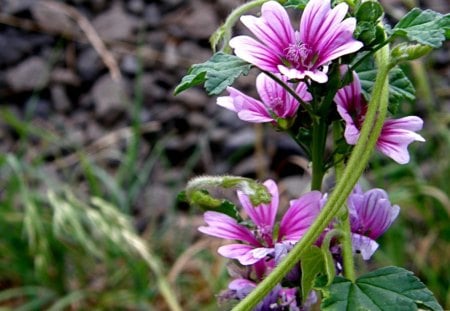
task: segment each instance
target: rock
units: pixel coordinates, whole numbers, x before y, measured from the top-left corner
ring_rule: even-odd
[[[107,41],[110,40],[122,40],[133,41],[132,34],[137,25],[135,20],[127,14],[123,9],[120,4],[114,4],[111,9],[101,14],[92,21],[94,27],[102,39]]]
[[[60,33],[67,33],[77,35],[80,33],[79,27],[75,23],[69,16],[59,9],[52,6],[48,6],[41,2],[37,2],[36,5],[31,6],[31,12],[34,18],[46,31]]]
[[[105,65],[96,51],[91,47],[83,49],[77,60],[77,66],[78,72],[80,76],[83,80],[91,81],[98,77],[98,76],[103,69],[105,69]]]
[[[224,141],[224,146],[225,152],[226,154],[230,154],[238,149],[250,146],[253,146],[255,142],[255,132],[253,128],[247,127],[233,133]]]
[[[49,115],[51,111],[51,105],[49,101],[45,99],[31,97],[26,101],[25,106],[25,110],[30,113],[35,117],[44,119],[48,119]]]
[[[200,63],[207,61],[212,55],[212,53],[210,49],[203,48],[198,45],[198,44],[191,41],[184,41],[179,45],[178,50],[178,52],[181,57],[185,60],[191,64]]]
[[[209,98],[204,90],[199,88],[192,88],[183,92],[176,96],[171,95],[171,99],[176,100],[180,102],[184,105],[192,110],[196,110],[204,107],[210,102],[210,98]]]
[[[202,113],[198,112],[190,112],[187,117],[188,118],[188,122],[194,130],[195,129],[201,129],[205,130],[210,128],[211,124],[211,119],[206,116]]]
[[[125,73],[132,75],[134,75],[138,72],[139,66],[138,61],[135,55],[125,55],[122,59],[122,60],[120,64],[121,70]]]
[[[54,109],[59,112],[65,113],[69,111],[70,110],[72,105],[64,87],[60,84],[55,84],[50,88],[53,105]]]
[[[147,5],[144,10],[144,19],[145,25],[151,28],[156,28],[160,24],[162,19],[162,15],[160,9],[158,5],[154,3]]]
[[[307,175],[303,176],[297,176],[291,176],[282,178],[280,182],[279,188],[284,190],[286,192],[286,196],[289,198],[297,198],[309,191],[310,187],[311,178]]]
[[[264,157],[256,160],[254,156],[251,156],[243,159],[238,163],[234,165],[233,165],[231,173],[234,175],[248,177],[255,178],[257,174],[255,173],[261,170],[260,168],[262,168],[264,172],[268,171],[266,169],[268,165],[269,161],[268,157],[265,154]]]
[[[172,69],[178,67],[180,62],[179,59],[180,59],[176,42],[172,41],[173,40],[169,40],[167,41],[166,42],[163,57],[163,61],[165,66]]]
[[[14,67],[9,69],[6,74],[6,81],[9,86],[15,91],[20,92],[27,91],[31,91],[42,88],[46,86],[49,80],[49,71],[48,64],[42,58],[38,56],[34,56],[27,59],[18,65]]]
[[[34,3],[35,5],[35,0],[3,0],[1,1],[0,1],[2,12],[8,14],[16,14],[29,9]]]
[[[117,119],[121,114],[123,118],[126,111],[127,95],[126,85],[124,81],[114,81],[108,73],[97,80],[91,91],[95,106],[95,114],[97,118],[103,121],[105,125],[109,125]]]
[[[34,46],[27,39],[27,35],[21,32],[14,29],[8,29],[0,34],[0,65],[11,65],[11,63],[14,63],[21,59],[24,55],[31,52]]]
[[[154,75],[150,73],[146,73],[142,75],[141,80],[144,99],[144,101],[147,105],[165,99],[167,94],[168,93],[166,89],[160,85],[158,83],[155,79]]]
[[[144,4],[143,0],[128,0],[126,5],[127,10],[132,13],[138,15],[142,15],[145,9],[145,2]]]
[[[58,84],[62,84],[74,86],[79,86],[81,82],[79,78],[72,70],[66,68],[56,67],[51,73],[51,82],[57,83]]]
[[[170,33],[178,37],[188,37],[198,39],[208,39],[211,35],[219,26],[219,22],[213,5],[199,1],[193,1],[192,5],[188,8],[184,7],[172,13],[164,18],[164,25],[166,25]]]

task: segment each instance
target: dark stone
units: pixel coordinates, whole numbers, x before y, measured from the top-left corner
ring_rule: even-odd
[[[129,41],[133,39],[132,36],[134,31],[137,26],[135,19],[128,15],[119,4],[117,4],[112,6],[112,8],[96,17],[92,22],[93,25],[96,30],[101,38],[106,41],[111,40],[125,40]]]
[[[90,46],[82,51],[78,57],[77,62],[77,67],[79,75],[82,79],[87,81],[91,81],[98,77],[103,69],[105,69],[105,66],[97,52]]]
[[[9,86],[14,90],[18,92],[27,91],[32,91],[46,86],[49,80],[49,64],[45,60],[38,56],[34,56],[27,59],[18,65],[14,67],[9,69],[6,74],[6,80]]]
[[[91,92],[95,105],[95,114],[98,119],[102,121],[104,125],[109,125],[113,122],[120,116],[123,118],[125,116],[128,99],[127,98],[127,88],[124,80],[117,81],[113,80],[109,74],[106,74],[96,81],[95,85],[93,87]]]

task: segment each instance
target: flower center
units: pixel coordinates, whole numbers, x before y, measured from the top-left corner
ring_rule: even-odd
[[[355,99],[356,102],[354,106],[350,109],[349,113],[351,116],[354,122],[356,127],[360,130],[362,127],[363,122],[364,122],[367,111],[367,105],[364,99],[361,94],[361,97]]]
[[[255,237],[260,241],[260,243],[266,247],[273,247],[273,238],[272,236],[273,232],[271,227],[270,226],[266,226],[262,227],[258,226],[254,232]]]
[[[270,108],[276,116],[277,117],[282,117],[283,115],[285,105],[285,101],[280,97],[271,97],[270,100]]]
[[[314,62],[313,57],[313,51],[309,47],[309,46],[299,41],[294,42],[296,43],[292,43],[284,50],[285,54],[284,56],[285,60],[289,62],[292,66],[296,68],[302,67],[308,69],[312,67]]]

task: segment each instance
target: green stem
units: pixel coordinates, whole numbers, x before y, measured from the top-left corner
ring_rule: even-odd
[[[360,137],[351,155],[347,166],[344,170],[342,177],[332,193],[323,209],[307,232],[280,264],[243,300],[232,310],[237,311],[251,310],[255,306],[269,293],[294,266],[307,248],[314,243],[345,202],[348,196],[365,169],[381,131],[387,110],[388,102],[388,83],[389,59],[389,46],[385,46],[374,55],[378,65],[378,70],[377,75],[372,93],[371,99],[368,105],[368,111],[360,135]]]
[[[317,121],[314,121],[312,133],[312,144],[313,142],[312,151],[312,173],[311,190],[321,190],[322,185],[322,181],[325,173],[324,158],[326,139],[328,129],[328,125],[324,119],[320,117],[321,118],[317,118]]]
[[[223,42],[223,48],[224,52],[230,52],[231,49],[228,44],[232,34],[232,29],[238,20],[243,14],[256,7],[258,7],[270,0],[255,0],[243,4],[232,11],[225,21],[214,33],[210,38],[211,47],[215,53],[217,44],[221,41]]]
[[[349,215],[347,206],[344,204],[342,208],[341,225],[341,230],[343,233],[340,239],[342,244],[343,262],[344,273],[345,277],[353,282],[355,281],[356,277],[354,266],[353,251],[352,247],[351,234],[351,229]],[[345,167],[343,160],[344,154],[336,153],[334,157],[335,169],[335,173],[336,183],[340,183],[339,182],[342,178]],[[333,135],[335,143],[342,137],[342,130],[340,125],[338,121],[333,122]]]

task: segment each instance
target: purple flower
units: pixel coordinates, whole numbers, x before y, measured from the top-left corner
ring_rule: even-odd
[[[414,132],[421,130],[423,125],[422,119],[416,116],[409,116],[398,119],[390,119],[386,120],[382,128],[380,136],[376,144],[376,149],[400,164],[404,164],[409,162],[410,158],[407,148],[409,144],[415,141],[425,141],[424,137]],[[344,136],[348,144],[354,145],[358,141],[361,129],[367,110],[367,104],[362,96],[360,81],[357,74],[353,72],[353,82],[338,91],[334,99],[337,105],[338,112],[344,120],[346,124]]]
[[[352,37],[357,23],[354,18],[344,19],[349,7],[343,2],[331,9],[330,0],[310,0],[304,10],[299,27],[299,31],[295,31],[292,26],[286,10],[277,1],[270,1],[263,4],[261,10],[261,17],[247,16],[242,16],[240,21],[255,35],[258,40],[248,36],[238,36],[230,40],[230,44],[237,56],[265,71],[284,74],[289,79],[304,79],[306,76],[319,83],[325,83],[328,79],[326,72],[328,64],[333,60],[347,54],[354,53],[364,45]]]
[[[253,310],[255,311],[276,310],[282,310],[301,311],[297,303],[297,296],[296,298],[297,289],[284,287],[278,284],[268,294]],[[257,285],[255,282],[243,278],[239,278],[229,282],[228,290],[220,295],[221,300],[224,301],[233,299],[239,301],[245,298]]]
[[[277,213],[279,201],[278,187],[273,180],[268,180],[264,183],[271,195],[272,201],[268,204],[262,204],[255,207],[250,201],[249,197],[240,191],[237,192],[239,200],[250,221],[245,224],[238,223],[235,219],[227,215],[217,212],[209,211],[204,214],[204,220],[208,226],[201,226],[198,230],[203,233],[213,236],[226,239],[236,240],[242,242],[221,246],[218,250],[219,254],[227,258],[236,259],[243,265],[251,265],[259,262],[269,256],[273,258],[275,243],[295,243],[303,236],[320,212],[322,194],[318,191],[310,192],[295,200],[290,201],[290,206],[283,217],[280,223],[277,237],[274,236],[275,217]]]
[[[285,119],[294,117],[299,106],[299,102],[280,85],[265,74],[261,72],[256,79],[256,87],[261,101],[255,99],[244,94],[232,87],[226,88],[230,96],[222,96],[217,99],[217,104],[232,111],[237,112],[238,117],[242,120],[255,123],[270,122],[274,122],[279,118]],[[308,91],[305,83],[301,82],[296,86],[295,91],[303,101],[309,101],[313,98]],[[281,80],[289,85],[287,78],[277,75]]]
[[[399,214],[400,209],[398,205],[391,205],[386,192],[381,189],[372,189],[366,192],[362,191],[361,187],[357,185],[348,199],[348,203],[350,222],[352,234],[352,240],[354,251],[360,252],[364,260],[369,260],[378,247],[378,244],[374,241],[387,230]]]

